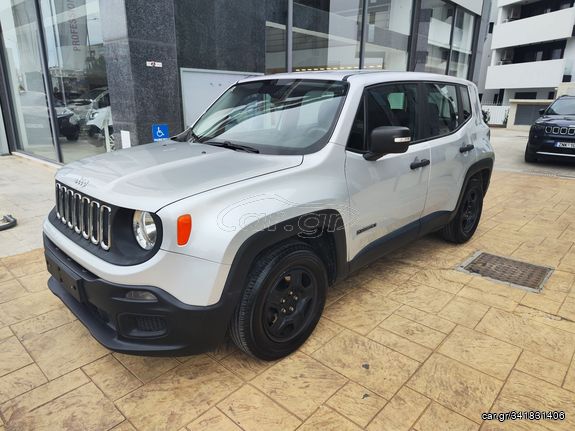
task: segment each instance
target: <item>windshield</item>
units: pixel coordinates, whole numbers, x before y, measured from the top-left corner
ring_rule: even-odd
[[[262,80],[235,85],[220,97],[197,122],[189,134],[198,142],[225,141],[252,147],[263,153],[274,154],[302,154],[314,151],[327,143],[348,87],[346,82],[338,81],[298,80]]]
[[[575,98],[563,98],[555,101],[546,111],[546,115],[575,115]]]

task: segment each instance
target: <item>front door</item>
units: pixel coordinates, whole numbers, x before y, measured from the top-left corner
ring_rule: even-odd
[[[420,91],[418,84],[407,83],[405,84],[386,84],[366,89],[355,119],[349,140],[346,158],[346,176],[350,197],[351,221],[348,250],[348,255],[350,260],[362,253],[372,253],[379,245],[392,247],[417,237],[420,219],[425,205],[429,180],[429,167],[424,163],[430,159],[430,149],[428,143],[420,141],[420,131],[418,125],[418,103]],[[386,155],[376,161],[366,161],[362,155],[369,149],[369,137],[372,130],[382,126],[401,126],[410,128],[413,142],[406,153]]]

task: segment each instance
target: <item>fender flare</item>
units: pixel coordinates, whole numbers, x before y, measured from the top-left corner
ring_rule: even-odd
[[[347,273],[347,250],[345,228],[341,214],[337,210],[328,209],[305,214],[285,220],[255,233],[243,242],[235,254],[225,282],[219,303],[227,304],[228,310],[228,323],[244,289],[246,280],[253,263],[260,254],[274,245],[291,238],[300,238],[304,241],[308,241],[318,237],[316,234],[321,230],[320,237],[326,230],[331,234],[333,234],[336,260],[336,279],[342,279]]]
[[[470,166],[466,174],[459,196],[456,207],[451,214],[449,218],[449,223],[453,220],[457,214],[459,210],[463,200],[465,191],[471,178],[477,174],[477,173],[487,171],[488,175],[484,182],[484,188],[483,192],[485,196],[489,187],[491,175],[493,170],[494,160],[493,158],[485,158],[476,162]]]

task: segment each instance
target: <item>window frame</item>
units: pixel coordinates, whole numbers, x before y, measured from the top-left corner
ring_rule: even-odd
[[[392,81],[368,85],[363,88],[362,95],[354,114],[353,119],[356,117],[362,103],[364,111],[364,117],[363,121],[364,125],[363,142],[364,150],[360,150],[348,147],[348,145],[353,126],[350,128],[346,142],[345,150],[357,154],[366,154],[369,150],[367,133],[367,101],[366,92],[371,89],[388,85],[404,85],[409,84],[417,86],[417,97],[420,99],[416,105],[424,115],[418,115],[417,128],[422,131],[424,126],[424,121],[428,116],[427,106],[421,102],[427,95],[425,88],[425,84],[441,84],[454,86],[456,89],[458,108],[458,115],[459,119],[464,119],[462,122],[458,123],[458,127],[448,133],[436,136],[418,139],[410,142],[410,146],[417,145],[445,137],[455,134],[471,120],[476,114],[469,88],[467,84],[456,83],[447,81],[436,81],[432,80],[418,81],[411,81]],[[470,117],[465,120],[463,110],[462,95],[461,91],[467,91],[472,111]]]

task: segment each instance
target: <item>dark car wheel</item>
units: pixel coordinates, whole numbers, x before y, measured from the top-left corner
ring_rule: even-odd
[[[306,340],[313,331],[318,322],[324,307],[328,280],[324,264],[311,247],[302,242],[294,241],[286,243],[258,258],[249,274],[246,288],[232,320],[230,331],[232,339],[237,346],[248,354],[263,360],[274,360],[285,356],[297,350]]]
[[[529,147],[527,145],[525,152],[524,158],[526,163],[533,163],[537,162],[537,157],[534,152],[529,151]]]
[[[477,178],[471,178],[464,193],[462,201],[456,215],[452,221],[442,229],[442,235],[445,240],[455,243],[462,243],[466,242],[472,237],[476,230],[479,223],[482,211],[483,199],[483,188],[482,181]]]
[[[80,131],[78,130],[72,133],[67,134],[66,137],[68,141],[76,141],[78,140],[80,135]]]

